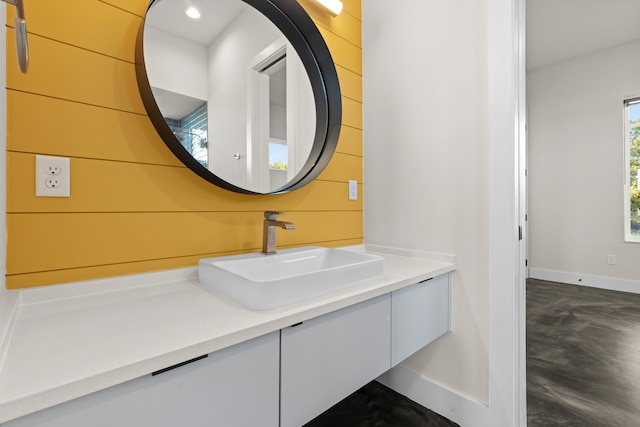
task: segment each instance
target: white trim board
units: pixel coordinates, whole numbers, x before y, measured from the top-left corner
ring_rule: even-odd
[[[521,240],[518,231],[524,213],[519,210],[524,205],[525,189],[521,182],[526,164],[525,135],[524,131],[526,98],[525,83],[525,0],[487,0],[488,36],[488,103],[489,161],[488,180],[489,283],[488,304],[489,326],[488,349],[489,354],[488,403],[488,421],[484,424],[493,427],[525,427],[526,423],[525,276],[526,240]],[[464,426],[483,425],[478,421],[472,418]]]
[[[529,278],[591,287],[631,293],[640,294],[640,281],[600,276],[581,274],[577,273],[548,270],[533,268],[529,268]]]
[[[457,260],[455,254],[449,254],[423,251],[419,250],[394,247],[382,245],[364,243],[363,247],[367,252],[382,253],[387,254],[421,259],[456,264],[457,266]]]
[[[399,365],[376,378],[379,382],[423,406],[465,427],[489,427],[489,408],[482,404],[468,397],[461,395],[429,380],[413,371]]]

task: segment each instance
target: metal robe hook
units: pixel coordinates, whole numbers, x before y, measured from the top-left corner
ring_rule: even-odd
[[[26,73],[29,65],[29,59],[27,37],[27,33],[25,15],[23,3],[23,0],[2,0],[7,3],[16,6],[16,16],[14,20],[14,24],[16,37],[16,46],[19,69],[22,73]]]

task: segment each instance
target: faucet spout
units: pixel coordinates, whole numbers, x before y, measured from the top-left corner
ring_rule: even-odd
[[[295,225],[293,223],[284,221],[272,221],[274,222],[270,222],[270,226],[280,227],[281,228],[287,230],[293,230],[295,229]]]
[[[283,214],[282,212],[272,211],[264,211],[263,234],[263,244],[262,253],[266,255],[276,254],[276,229],[281,228],[287,230],[294,230],[295,226],[293,223],[284,221],[277,220],[277,215]]]

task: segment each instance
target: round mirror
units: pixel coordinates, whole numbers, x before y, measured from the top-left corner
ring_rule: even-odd
[[[152,0],[139,33],[136,49],[136,73],[144,105],[158,133],[176,156],[188,167],[206,180],[231,191],[250,194],[282,193],[302,187],[318,176],[328,163],[336,147],[341,123],[341,102],[338,78],[329,50],[313,21],[295,0]]]

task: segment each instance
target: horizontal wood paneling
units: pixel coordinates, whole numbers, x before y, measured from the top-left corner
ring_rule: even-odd
[[[147,1],[115,0],[97,0],[109,4],[128,11],[143,17],[149,2]],[[343,4],[343,12],[348,14],[352,17],[361,22],[361,0],[342,0]],[[312,18],[317,19],[320,13],[318,8],[312,2],[314,0],[300,0],[299,2],[308,12]],[[359,22],[357,23],[349,21],[349,25],[360,26]],[[337,19],[343,19],[341,14]],[[318,22],[319,26],[323,24],[323,22]],[[356,31],[350,29],[347,31]],[[313,7],[317,8],[314,11]]]
[[[359,20],[361,20],[361,0],[342,0],[344,6],[343,11],[350,14]]]
[[[137,15],[144,17],[147,9],[150,2],[149,0],[134,0],[136,1],[128,0],[97,0],[100,2],[114,6],[123,10],[125,10]]]
[[[353,127],[358,129],[362,129],[363,125],[363,116],[362,103],[357,101],[352,100],[348,98],[342,97],[343,120],[343,124],[347,126]]]
[[[330,49],[333,60],[336,64],[354,72],[362,76],[362,49],[349,41],[344,39],[324,28],[319,27],[320,32],[325,40]]]
[[[299,0],[298,2],[304,7],[317,25],[322,27],[349,41],[359,47],[363,46],[362,45],[359,17],[354,16],[349,13],[342,13],[336,17],[331,16],[331,14],[315,0]],[[348,9],[343,8],[344,12]]]
[[[258,251],[262,246],[262,211],[254,212],[167,212],[145,213],[89,213],[7,214],[8,227],[7,240],[12,249],[7,255],[7,270],[12,274],[68,269],[92,266],[236,251]],[[277,240],[280,245],[304,245],[315,242],[363,238],[362,230],[352,226],[360,221],[361,212],[357,211],[332,212],[287,212],[285,219],[296,224],[296,230],[278,230]],[[52,245],[43,242],[58,242],[53,250]]]
[[[88,266],[64,270],[57,270],[41,272],[33,272],[15,275],[8,275],[6,284],[9,289],[25,288],[37,286],[41,284],[79,281],[123,275],[177,268],[196,266],[199,259],[208,257],[230,255],[242,252],[240,251],[229,252],[204,254],[186,257],[174,257],[166,259],[140,261],[94,266]],[[330,247],[340,247],[361,244],[362,238],[342,240],[314,242],[308,242],[309,246],[315,244]],[[280,245],[279,249],[286,249],[286,245]]]
[[[358,156],[362,156],[363,152],[362,143],[363,133],[361,129],[354,128],[347,126],[342,125],[339,142],[336,150],[337,152],[349,154]]]
[[[336,153],[332,158],[330,163],[317,179],[322,180],[344,182],[345,178],[362,182],[363,166],[363,157],[347,155],[341,155],[340,153]]]
[[[169,150],[158,135],[147,115],[134,114],[106,108],[97,108],[91,105],[17,91],[7,90],[7,146],[8,150],[43,154],[81,157],[178,166],[183,165]]]
[[[342,96],[349,98],[356,101],[362,102],[363,99],[362,94],[362,76],[351,71],[345,68],[340,66],[336,66],[336,68],[340,83]]]
[[[200,257],[259,250],[261,242],[261,212],[269,208],[286,211],[285,219],[296,223],[296,230],[278,232],[278,247],[318,244],[337,246],[362,243],[362,200],[348,201],[348,180],[357,179],[362,191],[362,89],[359,15],[353,13],[330,19],[311,10],[336,62],[343,96],[343,127],[337,150],[326,170],[317,180],[302,189],[283,195],[248,196],[221,190],[196,176],[173,157],[153,128],[142,105],[135,76],[133,51],[136,33],[148,4],[148,0],[30,0],[27,4],[31,65],[27,75],[20,74],[15,63],[12,28],[7,28],[7,287],[19,288],[195,265]],[[35,198],[35,153],[71,157],[71,198]],[[55,251],[41,242],[57,242]],[[355,7],[345,0],[345,10]]]
[[[42,1],[29,8],[29,33],[42,35],[62,42],[132,62],[134,62],[135,38],[149,1],[105,0],[58,0],[54,1]],[[314,0],[300,0],[299,2],[308,12],[317,25],[346,40],[358,47],[362,47],[359,12],[360,2],[345,2],[344,10],[352,12],[333,17]],[[16,8],[7,8],[7,26],[12,27]],[[122,34],[117,44],[110,38],[113,33]],[[78,38],[76,34],[84,34],[83,38]],[[122,10],[132,12],[123,14]],[[354,17],[353,12],[359,13]],[[77,19],[80,15],[84,19]]]
[[[58,0],[54,1],[42,0],[36,2],[27,0],[25,4],[29,33],[47,37],[68,44],[131,62],[135,62],[135,42],[137,33],[142,21],[143,14],[138,16],[132,13],[125,13],[109,4],[94,0]],[[9,8],[7,14],[7,25],[12,27],[16,8]],[[129,1],[125,3],[135,4],[137,1]]]
[[[142,114],[146,114],[137,86],[134,64],[65,44],[29,33],[30,64],[28,74],[22,74],[18,69],[13,49],[8,49],[12,54],[7,56],[7,88],[126,111]],[[7,28],[7,41],[14,39],[14,30]]]
[[[244,211],[260,211],[268,202],[282,210],[297,210],[302,206],[307,210],[321,211],[334,210],[362,210],[362,201],[349,201],[347,197],[347,180],[360,179],[362,161],[361,157],[337,153],[322,177],[308,186],[286,195],[248,196],[229,192],[214,186],[185,168],[117,162],[80,158],[71,158],[72,185],[70,198],[35,197],[35,154],[10,152],[7,155],[7,171],[13,182],[7,193],[7,208],[10,213],[80,212],[151,212],[216,211],[221,212]]]
[[[8,143],[8,150],[46,154],[106,159],[145,163],[173,165],[183,165],[167,148],[146,115],[125,112],[108,108],[97,108],[91,105],[12,90],[7,90],[8,118],[7,127]],[[360,127],[362,118],[360,108],[345,108],[343,115],[343,122]],[[351,100],[343,97],[343,105],[349,106],[355,104]],[[33,126],[35,116],[39,126]]]

